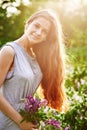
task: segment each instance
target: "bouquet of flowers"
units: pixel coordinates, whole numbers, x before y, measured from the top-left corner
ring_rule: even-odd
[[[30,95],[26,97],[25,108],[20,110],[20,114],[21,114],[23,118],[22,122],[24,121],[31,122],[35,124],[37,124],[37,128],[40,128],[40,130],[61,130],[61,123],[58,121],[54,119],[49,119],[49,116],[48,118],[46,111],[45,113],[45,108],[48,103],[47,100],[42,100],[42,102],[39,98],[35,98],[31,95]]]

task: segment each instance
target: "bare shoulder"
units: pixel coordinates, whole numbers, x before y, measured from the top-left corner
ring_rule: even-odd
[[[2,67],[7,64],[9,67],[10,65],[13,61],[15,52],[14,53],[14,49],[10,46],[4,46],[0,51],[0,66],[2,66]]]
[[[2,57],[6,57],[4,56],[8,57],[7,56],[11,58],[12,57],[14,57],[14,53],[15,53],[13,48],[10,46],[4,46],[0,51],[0,56]]]
[[[3,46],[1,50],[0,51],[0,85],[3,84],[3,80],[4,81],[7,74],[14,60],[14,49],[10,46]]]

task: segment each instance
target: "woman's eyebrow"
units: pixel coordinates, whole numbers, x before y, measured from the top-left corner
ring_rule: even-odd
[[[43,26],[44,25],[43,24],[38,22],[37,20],[35,24],[39,25],[44,27],[45,30],[48,31],[50,30],[45,26]]]

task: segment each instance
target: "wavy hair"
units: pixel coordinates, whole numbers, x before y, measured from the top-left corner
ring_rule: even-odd
[[[65,80],[65,51],[63,41],[63,37],[62,28],[58,18],[56,17],[54,13],[48,10],[42,10],[37,12],[28,19],[26,23],[25,28],[34,20],[39,17],[42,17],[50,21],[51,23],[51,27],[48,35],[46,40],[42,43],[36,44],[33,46],[34,53],[36,54],[37,60],[39,64],[43,74],[43,79],[42,77],[41,86],[43,91],[44,99],[45,97],[48,101],[49,106],[51,106],[53,108],[59,110],[57,111],[62,111],[63,109],[63,107],[67,98],[66,97],[64,82]]]

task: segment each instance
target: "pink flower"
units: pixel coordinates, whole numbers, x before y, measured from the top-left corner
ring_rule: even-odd
[[[48,121],[47,119],[45,123],[48,125],[51,125],[57,128],[60,128],[61,127],[61,123],[58,121],[54,119],[48,119]]]
[[[47,106],[48,102],[45,98],[44,100],[40,102],[39,107]]]
[[[64,129],[66,130],[70,130],[70,126],[68,126]]]

